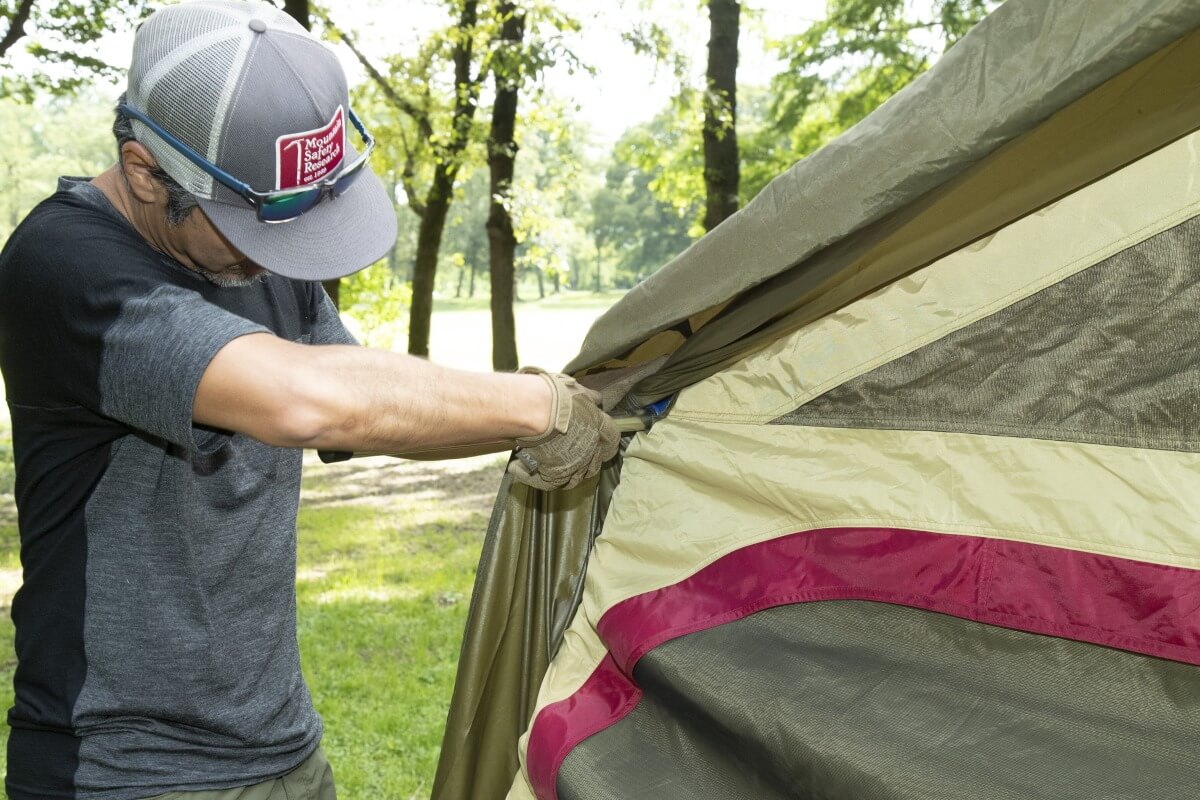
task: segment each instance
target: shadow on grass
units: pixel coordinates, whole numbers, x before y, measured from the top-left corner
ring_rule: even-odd
[[[312,460],[306,463],[302,491],[302,502],[306,508],[320,508],[351,503],[375,506],[397,502],[428,501],[438,500],[450,507],[463,508],[478,508],[481,502],[489,509],[502,478],[506,455],[495,455],[447,462],[415,462],[383,457],[366,458],[328,465],[318,463]]]

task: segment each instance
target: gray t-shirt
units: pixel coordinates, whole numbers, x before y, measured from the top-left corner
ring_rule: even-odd
[[[248,785],[289,772],[318,746],[322,729],[301,674],[296,635],[295,564],[301,453],[192,424],[192,407],[197,384],[213,356],[233,338],[261,331],[306,344],[353,343],[320,285],[272,276],[248,288],[220,288],[149,247],[94,186],[79,180],[63,180],[59,192],[33,210],[0,252],[0,359],[12,420],[24,584],[12,604],[18,661],[6,783],[10,797],[134,800],[172,791],[195,791]]]

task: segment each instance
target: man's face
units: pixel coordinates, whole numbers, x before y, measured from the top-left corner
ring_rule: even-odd
[[[182,223],[171,227],[170,233],[174,250],[186,257],[185,264],[193,268],[209,281],[219,286],[236,287],[252,284],[266,274],[266,270],[249,259],[232,245],[216,228],[200,208],[194,208]]]

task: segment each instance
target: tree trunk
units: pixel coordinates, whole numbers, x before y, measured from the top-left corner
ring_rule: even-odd
[[[553,293],[557,294],[561,293],[561,273],[556,270],[553,275]]]
[[[512,0],[499,0],[498,9],[502,22],[499,50],[495,57],[493,69],[496,90],[488,149],[492,199],[487,224],[491,286],[492,346],[493,368],[498,371],[516,370],[518,364],[515,331],[514,305],[515,257],[516,241],[508,202],[511,195],[517,149],[515,141],[515,124],[521,78],[520,45],[524,37],[525,17]]]
[[[311,24],[309,0],[285,0],[284,5],[285,12],[292,17],[307,30],[311,30]],[[340,309],[340,279],[332,279],[321,282],[335,307]]]
[[[468,290],[468,298],[473,299],[475,293],[476,285],[477,261],[473,258],[470,263],[470,272]]]
[[[306,29],[311,29],[309,8],[309,4],[308,0],[285,0],[284,5],[285,12],[296,20]]]
[[[3,37],[0,41],[0,57],[4,56],[13,45],[25,35],[24,25],[28,22],[34,4],[34,0],[22,0],[8,20],[8,27]]]
[[[472,79],[473,35],[477,22],[477,0],[465,0],[457,26],[458,32],[454,49],[455,79],[456,87],[451,136],[438,162],[422,215],[412,276],[412,303],[410,313],[408,347],[409,354],[427,358],[429,353],[429,341],[434,285],[441,242],[463,151],[469,142],[472,124],[477,104],[478,84]]]
[[[447,164],[444,162],[437,167],[419,228],[417,248],[413,266],[412,293],[408,339],[408,354],[428,358],[434,284],[442,237],[452,198],[453,180],[450,176]]]
[[[708,51],[707,88],[705,96],[705,117],[703,131],[706,195],[705,230],[711,230],[737,211],[740,174],[736,124],[736,82],[740,11],[739,0],[708,0],[711,32]]]
[[[537,269],[536,272],[539,294],[539,299],[544,300],[545,296],[544,275],[542,270]]]

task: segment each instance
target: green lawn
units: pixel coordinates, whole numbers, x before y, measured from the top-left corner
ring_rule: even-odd
[[[299,521],[300,565],[298,588],[301,646],[306,677],[326,724],[325,745],[346,798],[421,798],[429,796],[471,590],[490,503],[504,464],[502,458],[488,457],[446,466],[413,465],[373,458],[349,465],[309,468],[305,483],[306,502]]]
[[[400,800],[429,797],[482,538],[503,464],[502,455],[438,464],[372,458],[331,466],[307,458],[299,525],[298,587],[299,631],[305,676],[326,726],[325,742],[343,797]],[[560,368],[576,351],[588,326],[616,297],[579,294],[518,305],[517,322],[522,362]],[[11,493],[11,449],[6,405],[0,402],[0,618],[0,701],[11,706],[12,625],[7,612],[19,578],[18,539]],[[486,369],[490,358],[490,331],[485,299],[439,305],[432,324],[433,360],[462,368]],[[4,763],[5,726],[0,726],[0,768]]]

